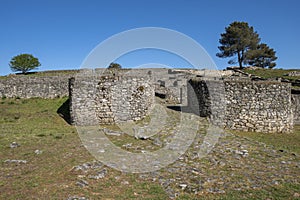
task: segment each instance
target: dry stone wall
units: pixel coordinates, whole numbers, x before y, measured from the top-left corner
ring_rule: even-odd
[[[292,94],[292,108],[293,112],[294,124],[300,124],[300,95],[299,93],[297,94]]]
[[[291,91],[290,84],[275,82],[256,82],[248,80],[207,80],[195,79],[189,81],[189,85],[188,92],[189,96],[188,100],[190,101],[189,105],[193,106],[193,110],[198,109],[201,116],[209,116],[211,122],[229,129],[245,131],[266,132],[290,132],[293,128],[293,112],[291,102]],[[193,105],[193,96],[195,101],[199,102],[197,106]]]
[[[153,102],[154,92],[158,92],[165,88],[165,94],[184,105],[187,100],[190,108],[198,114],[205,117],[208,115],[211,122],[230,129],[247,131],[270,132],[288,132],[293,128],[293,124],[299,124],[300,120],[300,94],[291,93],[291,89],[289,84],[277,82],[254,82],[246,79],[226,80],[213,79],[204,77],[191,79],[187,83],[186,81],[191,75],[171,69],[140,69],[136,70],[128,70],[114,76],[113,75],[103,76],[104,70],[82,72],[74,78],[68,79],[74,75],[32,76],[25,76],[21,75],[9,77],[1,77],[0,82],[0,97],[11,97],[30,98],[34,97],[47,98],[52,98],[65,96],[69,95],[71,104],[71,118],[75,124],[82,125],[88,125],[116,123],[131,120],[138,120],[143,118],[147,113]]]
[[[38,97],[43,98],[52,98],[66,96],[68,95],[68,82],[69,76],[47,76],[43,77],[27,76],[19,75],[21,76],[7,77],[0,79],[0,97],[17,98],[15,97],[26,98]]]
[[[150,78],[155,85],[155,91],[159,95],[164,95],[166,100],[170,102],[171,103],[176,104],[187,105],[187,80],[189,79],[190,75],[186,73],[187,72],[183,70],[179,71],[174,69],[158,68],[147,68],[141,69],[137,68],[139,69],[134,69],[126,71],[125,72],[128,77],[128,75],[138,77]]]
[[[225,97],[225,91],[224,84],[222,81],[210,79],[209,81],[205,81],[203,79],[195,78],[188,81],[188,105],[191,111],[192,111],[196,114],[200,115],[201,117],[205,117],[209,116],[212,123],[216,125],[223,126],[224,122],[225,104],[226,106]]]
[[[70,79],[70,105],[71,121],[76,125],[84,126],[89,125],[108,124],[139,120],[145,117],[153,104],[154,98],[154,88],[149,80],[142,77],[104,76],[79,76]]]

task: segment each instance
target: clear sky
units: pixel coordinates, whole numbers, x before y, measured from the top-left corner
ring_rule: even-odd
[[[248,1],[236,0],[126,0],[22,0],[0,0],[0,76],[12,73],[8,64],[12,57],[21,53],[29,53],[39,58],[42,65],[39,70],[74,69],[78,69],[90,51],[107,38],[120,32],[139,27],[161,27],[175,30],[185,34],[200,43],[212,58],[219,69],[226,68],[228,59],[222,59],[215,56],[218,51],[218,42],[220,35],[229,24],[234,21],[246,21],[258,32],[263,42],[267,44],[277,52],[277,68],[300,68],[300,53],[299,49],[300,43],[300,1],[296,0],[254,0]],[[120,59],[122,67],[131,67],[140,64],[152,62],[181,67],[185,65],[184,61],[179,61],[164,52],[149,51],[137,52],[135,56],[129,55],[127,59]]]

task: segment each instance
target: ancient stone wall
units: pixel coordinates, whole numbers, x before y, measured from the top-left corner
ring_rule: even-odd
[[[188,99],[193,110],[198,109],[201,116],[209,116],[211,121],[211,122],[229,129],[245,131],[266,132],[290,132],[293,128],[293,114],[291,102],[291,91],[290,84],[275,82],[256,82],[248,80],[207,80],[195,79],[189,81],[188,94],[189,95]],[[196,108],[194,104],[195,101],[199,101]]]
[[[52,98],[66,96],[68,95],[68,82],[69,76],[42,76],[40,77],[19,75],[17,76],[1,78],[0,81],[0,97],[4,97],[13,98],[13,97],[26,98],[38,97],[43,98]]]
[[[296,93],[297,94],[292,94],[292,108],[293,112],[294,124],[300,124],[300,94]]]
[[[188,88],[187,86],[188,94],[188,105],[192,112],[201,116],[201,117],[205,117],[209,116],[212,123],[216,125],[223,126],[224,122],[224,117],[226,105],[225,98],[225,93],[224,82],[217,80],[209,79],[209,81],[205,81],[202,79],[197,78],[193,78],[188,81]]]
[[[174,69],[156,68],[143,68],[141,69],[137,68],[139,69],[134,69],[123,72],[121,70],[121,73],[125,73],[127,77],[128,76],[132,76],[139,77],[150,78],[155,85],[155,89],[159,96],[160,95],[164,95],[166,100],[170,103],[172,104],[176,104],[187,105],[187,81],[189,78],[191,76],[184,71],[183,70],[179,71]]]
[[[89,125],[108,124],[140,120],[146,116],[154,101],[154,87],[152,86],[150,81],[142,77],[114,76],[79,76],[70,79],[70,105],[71,121],[76,125]]]

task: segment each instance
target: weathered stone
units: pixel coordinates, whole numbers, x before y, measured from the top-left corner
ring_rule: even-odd
[[[34,153],[38,155],[42,154],[44,152],[41,150],[35,150]]]
[[[122,76],[118,77],[114,76],[100,77],[93,76],[95,77],[77,77],[70,79],[71,118],[73,123],[77,125],[88,125],[109,124],[122,122],[126,122],[130,120],[140,120],[148,114],[150,108],[153,103],[154,93],[154,87],[151,86],[151,82],[143,78],[137,78]],[[105,89],[102,87],[95,87],[98,85],[105,85]],[[93,90],[88,90],[91,88],[96,88]]]
[[[292,131],[294,123],[293,118],[296,114],[299,108],[293,108],[291,101],[291,88],[290,84],[277,82],[255,81],[245,80],[230,80],[232,79],[220,80],[201,79],[190,79],[188,86],[188,94],[189,106],[194,112],[198,113],[203,117],[209,117],[211,123],[223,127],[235,130],[263,132],[288,132]]]
[[[10,144],[10,148],[16,148],[20,146],[17,142],[13,142]]]
[[[86,181],[84,180],[80,180],[76,182],[76,185],[80,187],[86,187],[90,184]]]
[[[13,160],[9,159],[4,161],[6,163],[10,163],[21,164],[25,164],[28,162],[25,160],[19,160],[11,159]]]
[[[19,98],[31,98],[35,97],[46,98],[52,98],[59,97],[68,96],[69,92],[68,87],[68,79],[72,76],[70,75],[48,76],[42,76],[38,77],[30,76],[30,77],[23,75],[19,75],[17,76],[13,76],[4,78],[0,80],[0,97]]]

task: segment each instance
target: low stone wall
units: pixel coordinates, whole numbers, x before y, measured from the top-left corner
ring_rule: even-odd
[[[256,82],[248,80],[207,80],[195,79],[189,81],[190,86],[188,87],[189,103],[193,110],[198,109],[201,116],[209,116],[211,121],[228,129],[245,131],[266,132],[290,132],[293,128],[293,114],[291,102],[291,88],[290,84],[275,82]],[[194,106],[195,100],[198,101],[197,107]]]
[[[78,76],[70,79],[70,108],[71,120],[73,124],[82,126],[89,125],[108,124],[140,120],[146,116],[154,101],[154,88],[148,80],[144,78],[115,76],[103,76],[99,77],[95,76],[84,76],[82,77]]]
[[[29,76],[17,75],[19,76],[7,77],[0,79],[0,97],[17,98],[15,97],[24,98],[30,98],[34,97],[47,98],[52,98],[66,96],[68,95],[68,82],[69,76],[51,76],[39,77]]]
[[[292,94],[292,106],[293,112],[294,124],[295,124],[299,125],[300,123],[300,94]]]

